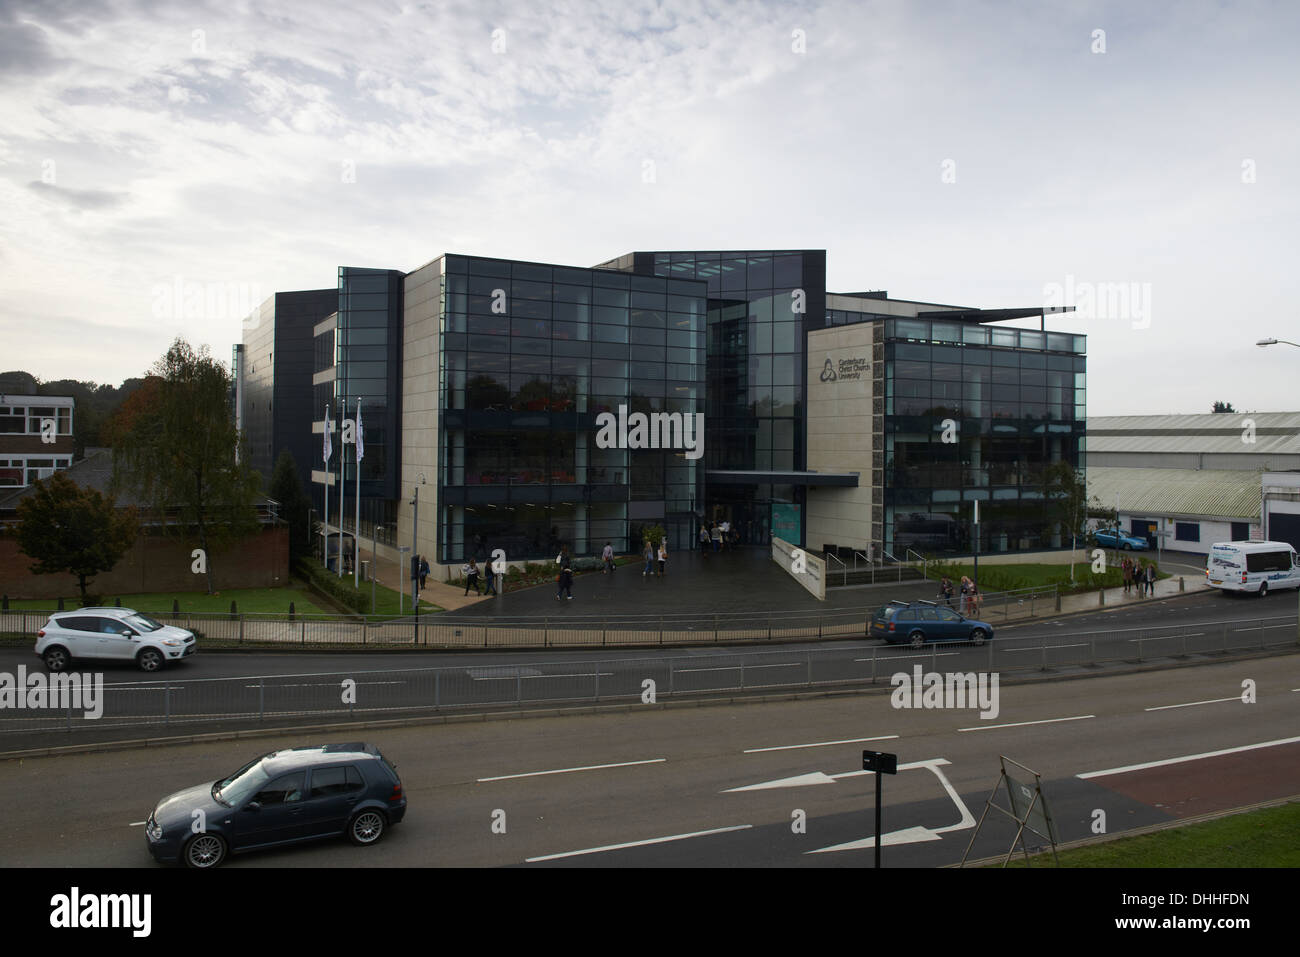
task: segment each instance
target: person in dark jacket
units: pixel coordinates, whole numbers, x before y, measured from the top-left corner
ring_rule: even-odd
[[[557,583],[557,601],[563,594],[567,593],[567,599],[572,601],[572,580],[573,576],[571,555],[570,557],[567,545],[562,547],[560,554],[557,556],[556,563],[559,568],[559,573]]]

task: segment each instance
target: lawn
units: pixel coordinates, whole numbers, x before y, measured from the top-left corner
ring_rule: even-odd
[[[232,589],[211,595],[201,592],[148,593],[124,595],[105,595],[101,605],[112,606],[119,597],[122,605],[151,615],[172,614],[174,600],[178,601],[181,613],[229,613],[232,600],[236,604],[238,612],[244,614],[288,614],[290,602],[295,604],[295,612],[302,614],[338,614],[334,610],[321,606],[307,591],[289,587],[258,589]],[[54,610],[57,606],[57,599],[11,600],[8,605],[15,610]],[[80,608],[80,597],[71,595],[64,598],[65,609]]]
[[[981,563],[977,580],[983,592],[1002,591],[1033,587],[1061,585],[1063,592],[1119,587],[1123,584],[1122,572],[1118,565],[1118,559],[1112,559],[1109,552],[1106,572],[1100,576],[1091,572],[1091,562],[1076,562],[1074,568],[1074,585],[1071,589],[1069,563],[1057,564],[997,564]],[[932,579],[946,575],[957,585],[963,575],[975,578],[973,563],[951,564],[934,561],[930,563],[927,575]],[[1169,574],[1159,573],[1158,578],[1168,578]]]
[[[1060,866],[1076,868],[1194,868],[1223,867],[1246,868],[1275,867],[1300,868],[1300,803],[1293,803],[1236,815],[1215,820],[1060,852]],[[1048,852],[1033,858],[1033,867],[1053,866]],[[1024,858],[1020,855],[1011,865],[1024,867]]]

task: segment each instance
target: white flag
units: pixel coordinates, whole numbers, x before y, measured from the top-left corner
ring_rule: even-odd
[[[364,448],[362,418],[361,413],[361,400],[358,398],[356,422],[356,432],[355,436],[356,446],[356,460],[358,464],[362,461],[364,454]]]
[[[323,457],[327,466],[332,455],[331,421],[330,417],[329,406],[327,403],[324,422],[323,437]]]

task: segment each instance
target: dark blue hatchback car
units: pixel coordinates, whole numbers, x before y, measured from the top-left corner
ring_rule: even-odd
[[[182,862],[193,868],[212,868],[223,862],[227,855],[346,834],[355,845],[374,845],[390,826],[402,821],[407,804],[397,772],[373,744],[352,743],[302,747],[263,754],[226,778],[179,791],[161,800],[150,814],[145,829],[148,849],[160,863]]]
[[[895,601],[878,609],[868,625],[868,636],[885,638],[890,643],[908,643],[918,647],[928,642],[943,641],[961,641],[979,644],[993,637],[994,631],[991,624],[964,616],[944,605],[928,601],[905,602]]]

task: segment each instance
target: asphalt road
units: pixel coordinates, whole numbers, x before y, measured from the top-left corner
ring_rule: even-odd
[[[870,865],[874,780],[860,771],[863,748],[896,753],[902,769],[885,780],[885,866],[931,867],[960,861],[1006,755],[1038,771],[1062,841],[1089,836],[1101,810],[1108,833],[1300,792],[1300,654],[1139,674],[1003,686],[998,720],[985,721],[972,709],[898,709],[886,694],[685,709],[635,709],[622,713],[411,727],[371,735],[398,768],[410,803],[406,820],[373,849],[337,841],[234,859],[229,867],[550,866],[826,867]],[[227,774],[259,752],[308,742],[295,735],[281,740],[238,741],[35,759],[5,764],[0,779],[0,865],[57,867],[153,867],[140,826],[155,801],[174,791]],[[985,826],[973,854],[984,856],[1007,850],[1013,832],[1000,822]],[[1129,766],[1249,747],[1245,750],[1142,770]],[[1245,681],[1254,682],[1256,703],[1241,701]]]
[[[437,710],[496,711],[529,705],[640,700],[652,680],[656,698],[887,682],[893,674],[920,666],[928,670],[997,672],[1005,675],[1090,673],[1099,661],[1110,667],[1211,656],[1220,651],[1295,642],[1295,606],[1288,595],[1263,600],[1234,598],[1214,593],[1121,606],[1091,614],[1000,628],[995,639],[981,647],[945,643],[918,649],[877,640],[765,644],[749,647],[530,652],[315,654],[202,654],[147,679],[125,663],[96,666],[104,681],[103,717],[92,721],[56,710],[0,710],[0,749],[10,751],[80,742],[315,721],[398,717]],[[0,672],[41,671],[34,653],[12,648],[0,651]]]

